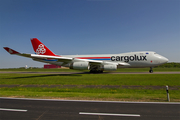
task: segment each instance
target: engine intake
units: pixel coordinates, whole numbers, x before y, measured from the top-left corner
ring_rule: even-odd
[[[83,70],[89,70],[90,66],[89,67],[89,62],[72,62],[74,63],[70,64],[70,69]]]

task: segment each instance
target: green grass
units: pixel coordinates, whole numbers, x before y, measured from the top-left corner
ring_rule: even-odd
[[[0,84],[19,85],[144,85],[163,86],[167,85],[171,86],[180,85],[180,74],[133,74],[86,74],[0,74]]]
[[[29,71],[34,72],[85,72],[83,71],[88,72],[88,70],[80,71],[80,70],[64,69],[60,68],[56,69],[45,69],[41,68],[33,69],[23,69],[16,68],[12,69],[0,69],[0,71],[16,71],[31,72]],[[119,68],[121,69],[116,69],[118,70],[113,72],[148,72],[149,70],[149,68]],[[154,72],[158,72],[162,71],[160,72],[167,71],[180,71],[180,68],[153,68]]]
[[[135,101],[159,101],[163,102],[167,100],[166,95],[165,84],[170,86],[170,95],[171,101],[176,102],[180,102],[180,74],[20,74],[0,73],[0,85],[18,85],[18,87],[10,87],[6,86],[4,87],[0,87],[0,96],[7,97],[16,97],[39,98],[45,98],[68,99],[77,99],[100,100]],[[135,72],[139,71],[146,72],[147,68],[141,69],[119,69],[124,71],[119,72],[126,72],[126,70],[130,70],[127,72]],[[148,88],[148,86],[164,86],[164,89],[158,89]],[[120,86],[115,88],[107,87],[106,88],[100,87],[95,86],[103,86],[101,85],[115,86],[113,85]],[[40,87],[43,85],[61,85],[58,87]],[[165,71],[169,71],[170,69],[155,68],[154,70]],[[122,87],[123,85],[128,86],[143,86],[138,88],[134,87],[124,88]],[[45,69],[48,72],[52,71],[53,72],[58,72],[54,70],[60,70],[58,69],[49,70],[51,69]],[[61,87],[64,85],[75,85],[75,87]],[[91,85],[94,87],[86,87],[86,85]],[[171,89],[173,87],[179,88],[174,90]],[[44,69],[39,69],[36,71],[43,71]],[[64,69],[68,72],[73,70]],[[34,87],[30,85],[41,85]],[[170,71],[179,71],[174,69]],[[22,85],[28,85],[30,86],[26,87]],[[83,87],[79,85],[85,86]]]
[[[85,99],[104,100],[120,100],[139,101],[166,101],[166,91],[161,89],[162,90],[154,90],[138,89],[140,90],[134,89],[101,89],[93,88],[95,89],[85,88],[40,88],[27,88],[17,87],[15,88],[1,88],[0,91],[0,96],[12,96],[21,97],[46,98],[56,98],[81,99]],[[179,94],[179,90],[172,90],[174,91],[170,91],[171,102],[172,101],[176,102],[180,101]]]

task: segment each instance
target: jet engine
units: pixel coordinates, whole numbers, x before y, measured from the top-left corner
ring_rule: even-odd
[[[89,63],[90,62],[72,62],[74,63],[70,64],[70,69],[83,70],[89,70],[89,66],[90,68]]]
[[[103,68],[104,70],[109,71],[116,71],[117,69],[117,65],[104,65]]]

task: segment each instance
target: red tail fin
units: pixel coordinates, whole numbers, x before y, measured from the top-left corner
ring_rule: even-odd
[[[48,49],[45,45],[36,38],[32,38],[31,41],[33,48],[36,54],[43,55],[47,55],[56,56],[52,51]]]

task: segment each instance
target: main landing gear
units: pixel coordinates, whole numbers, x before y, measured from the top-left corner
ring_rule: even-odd
[[[153,73],[153,70],[151,66],[149,72],[152,73]]]
[[[90,70],[90,73],[103,73],[103,70],[96,70],[92,69],[94,70]]]

